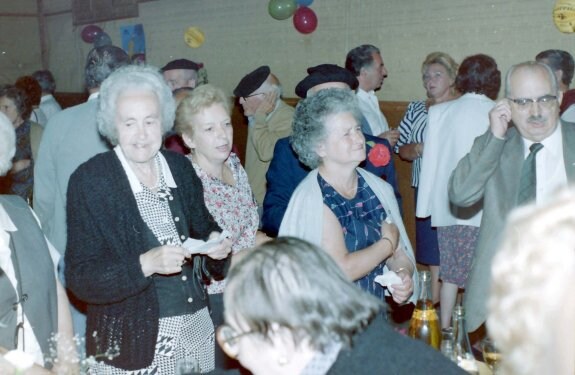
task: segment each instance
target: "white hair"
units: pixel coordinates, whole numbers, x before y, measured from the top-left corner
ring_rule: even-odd
[[[6,115],[0,112],[0,176],[4,176],[12,167],[12,158],[14,157],[16,149],[16,137],[14,128],[11,122]]]

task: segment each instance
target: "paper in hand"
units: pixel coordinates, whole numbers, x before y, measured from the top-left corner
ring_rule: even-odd
[[[188,252],[190,254],[206,253],[211,248],[216,245],[221,243],[225,238],[231,238],[231,234],[225,230],[220,233],[219,236],[208,241],[198,240],[199,239],[188,238],[182,245]]]
[[[389,290],[390,293],[393,293],[394,289],[390,286],[396,284],[402,284],[402,279],[393,271],[387,271],[382,275],[376,276],[374,280],[374,281],[378,283]]]

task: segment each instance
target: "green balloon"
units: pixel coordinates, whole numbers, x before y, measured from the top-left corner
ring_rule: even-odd
[[[270,0],[268,7],[269,14],[275,19],[279,20],[283,20],[288,18],[292,16],[295,11],[297,7],[296,0]]]

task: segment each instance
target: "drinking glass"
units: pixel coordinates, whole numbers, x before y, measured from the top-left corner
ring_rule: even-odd
[[[497,348],[493,340],[489,338],[485,338],[482,343],[483,357],[484,361],[489,367],[493,372],[494,374],[497,373],[497,369],[499,365],[501,358],[501,354]]]
[[[451,360],[455,362],[455,358],[453,348],[453,332],[452,328],[443,328],[441,331],[441,335],[442,339],[441,340],[440,349],[441,353]]]

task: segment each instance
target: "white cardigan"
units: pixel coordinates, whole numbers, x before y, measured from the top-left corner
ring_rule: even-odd
[[[314,168],[298,186],[291,197],[279,230],[279,236],[291,236],[303,239],[317,246],[322,248],[323,220],[323,198],[319,184],[317,180],[318,170]],[[413,279],[414,291],[410,301],[415,303],[418,295],[417,272],[413,250],[405,229],[393,189],[387,182],[367,171],[357,167],[357,172],[362,176],[382,204],[388,216],[398,227],[400,236],[400,243],[405,253],[413,264],[414,270]],[[389,270],[386,265],[385,271]]]

